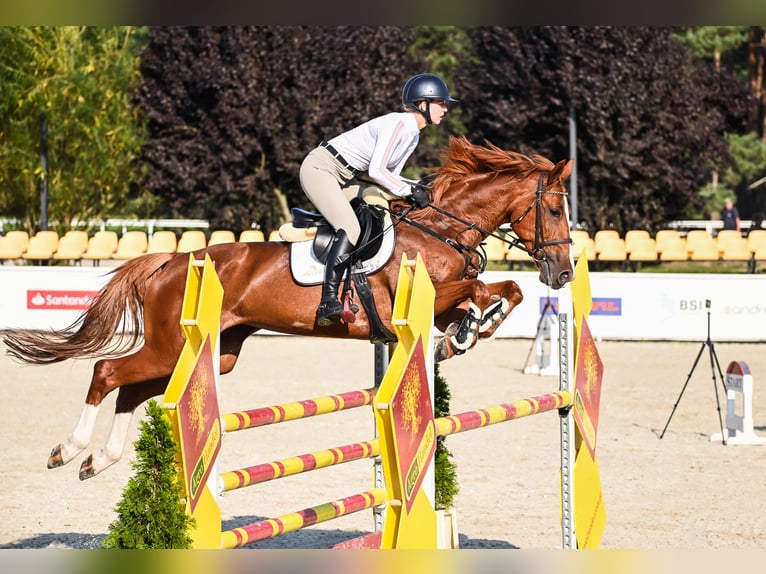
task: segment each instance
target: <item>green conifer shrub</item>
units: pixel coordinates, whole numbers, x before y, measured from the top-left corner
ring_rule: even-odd
[[[102,547],[108,549],[190,549],[192,541],[188,533],[195,520],[185,514],[185,504],[183,491],[178,479],[179,471],[177,460],[178,446],[174,439],[170,422],[165,415],[164,409],[154,400],[150,400],[146,407],[147,418],[140,423],[140,436],[134,444],[136,457],[132,464],[135,474],[129,481],[116,508],[119,517],[109,526],[110,532],[102,542]]]

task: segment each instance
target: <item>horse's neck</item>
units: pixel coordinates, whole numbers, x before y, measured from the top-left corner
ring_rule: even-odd
[[[471,185],[456,185],[442,194],[437,205],[463,222],[436,214],[432,216],[433,225],[440,228],[441,234],[455,238],[458,234],[462,243],[476,247],[488,233],[493,233],[503,224],[511,222],[513,216],[518,217],[532,201],[534,196],[528,194],[525,185],[525,181],[509,180],[500,182],[494,178],[481,178],[471,182]],[[468,231],[472,225],[474,229]]]

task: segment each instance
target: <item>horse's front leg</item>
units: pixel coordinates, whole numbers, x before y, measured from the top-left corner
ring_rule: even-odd
[[[496,333],[498,328],[516,306],[524,299],[520,288],[516,282],[512,281],[502,281],[502,282],[487,284],[489,290],[491,303],[483,309],[482,315],[479,327],[479,338],[487,340],[491,340]]]
[[[444,332],[444,337],[437,342],[434,355],[436,363],[461,354],[475,345],[479,338],[491,339],[498,327],[514,307],[520,303],[523,297],[517,284],[512,280],[488,285],[479,280],[461,280],[436,285],[435,316],[435,325]]]

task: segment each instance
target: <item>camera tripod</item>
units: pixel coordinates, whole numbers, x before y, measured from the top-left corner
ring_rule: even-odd
[[[710,336],[710,329],[711,303],[709,299],[705,301],[707,312],[707,339],[702,343],[695,360],[662,432],[658,438],[662,439],[676,410],[706,346],[709,350],[710,364],[720,427],[721,429],[722,443],[726,446],[726,435],[724,432],[716,376],[716,367],[725,395],[726,389],[724,378],[714,346]]]
[[[558,316],[558,311],[554,307],[549,294],[548,295],[545,304],[542,309],[537,325],[535,333],[535,337],[532,342],[525,361],[521,371],[526,373],[530,358],[534,349],[538,344],[539,339],[544,336],[544,321],[550,320],[549,313],[554,316]],[[550,349],[551,354],[557,351]]]

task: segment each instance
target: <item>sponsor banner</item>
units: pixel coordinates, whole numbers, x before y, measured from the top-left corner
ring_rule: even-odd
[[[83,310],[88,308],[93,297],[97,295],[98,291],[58,290],[47,290],[33,289],[27,291],[27,309],[42,310]]]
[[[592,310],[588,323],[594,339],[705,341],[707,334],[707,312],[706,301],[710,301],[710,333],[712,341],[766,341],[766,274],[663,274],[590,271],[589,275],[593,300]],[[99,291],[110,277],[109,268],[12,266],[0,266],[0,329],[17,328],[43,329],[67,327],[83,312],[78,306],[84,302],[80,297]],[[492,271],[483,273],[480,278],[486,282],[513,280],[520,285],[524,298],[498,330],[497,337],[534,338],[541,313],[549,297],[556,310],[558,303],[558,293],[539,282],[538,273],[529,271]],[[38,291],[45,301],[45,307],[32,306],[32,301],[39,301]]]

